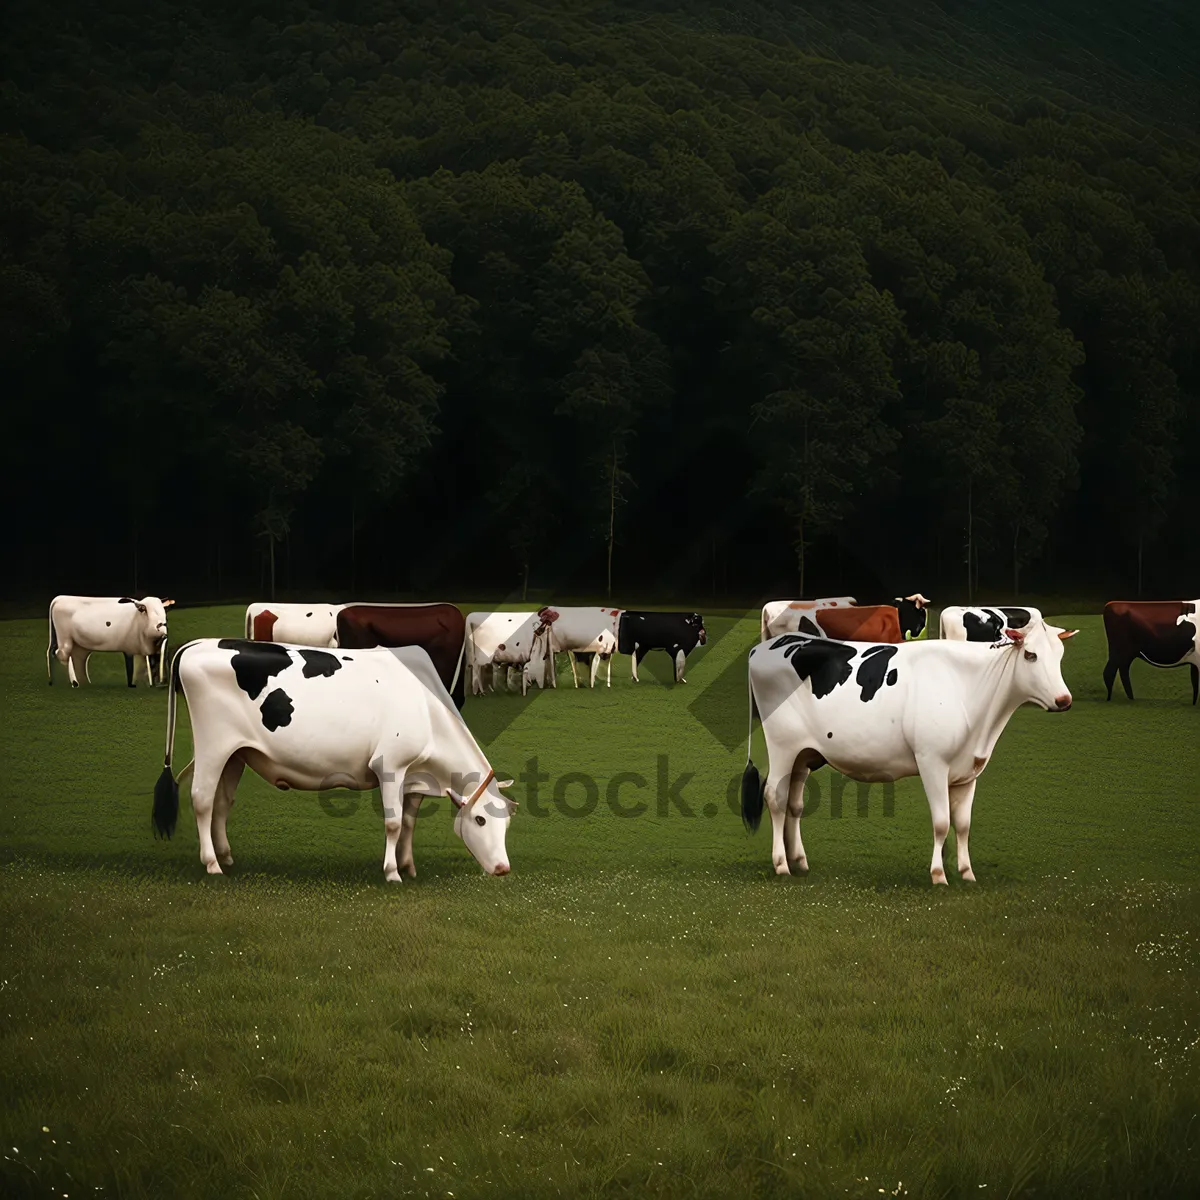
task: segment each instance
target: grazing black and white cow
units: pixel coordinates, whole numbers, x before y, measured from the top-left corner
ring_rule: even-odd
[[[81,676],[89,682],[88,661],[93,652],[118,652],[124,655],[128,687],[134,687],[137,663],[144,660],[147,683],[153,684],[156,663],[160,682],[163,675],[163,663],[168,633],[166,611],[175,601],[152,596],[139,600],[129,597],[89,597],[64,595],[53,598],[49,611],[49,639],[46,658],[49,683],[53,684],[52,657],[66,665],[72,687],[78,687]]]
[[[164,769],[155,787],[153,821],[157,833],[170,838],[179,815],[178,782],[172,771],[177,694],[181,688],[189,708],[195,757],[191,791],[203,864],[211,875],[233,863],[225,826],[239,780],[246,765],[278,789],[320,790],[336,787],[380,790],[386,831],[384,870],[387,881],[399,881],[401,870],[413,877],[412,831],[423,796],[449,795],[456,809],[454,829],[488,874],[508,874],[505,834],[515,804],[504,797],[492,768],[460,715],[426,650],[414,646],[337,652],[236,639],[204,639],[182,646],[172,661]]]
[[[1031,606],[1019,607],[1014,606],[984,607],[949,606],[942,611],[940,618],[940,638],[947,640],[982,642],[992,643],[1001,640],[1005,629],[1010,628],[1022,631],[1044,619],[1040,610]]]
[[[651,650],[662,649],[670,655],[674,664],[674,678],[677,683],[685,683],[684,673],[687,656],[695,647],[706,643],[706,633],[702,616],[698,613],[623,610],[620,614],[617,632],[618,652],[632,656],[632,680],[638,681],[638,665]]]
[[[964,880],[974,881],[967,844],[975,787],[1012,713],[1027,701],[1054,713],[1068,710],[1073,700],[1060,672],[1064,640],[1075,633],[1038,621],[1025,631],[1007,630],[1008,641],[988,645],[937,640],[888,645],[838,642],[788,634],[752,649],[749,662],[750,729],[757,712],[767,742],[768,770],[764,784],[749,755],[742,785],[742,816],[750,830],[757,829],[765,800],[772,816],[772,859],[777,874],[806,873],[809,865],[800,834],[805,781],[811,771],[827,764],[852,779],[878,783],[919,774],[930,806],[934,837],[931,876],[936,885],[947,882],[941,853],[952,819],[957,837],[958,870]]]

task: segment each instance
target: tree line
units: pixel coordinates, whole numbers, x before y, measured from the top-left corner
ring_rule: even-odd
[[[509,0],[492,6],[424,0],[246,4],[16,2],[0,31],[0,339],[11,402],[5,456],[13,592],[98,587],[226,594],[255,589],[426,592],[444,587],[749,597],[767,590],[938,588],[948,601],[1034,588],[1193,591],[1200,306],[1200,146],[1183,84],[1139,70],[1112,5],[1112,63],[1105,78],[1068,69],[1052,38],[1068,39],[1075,7],[1064,3],[1043,62],[977,5],[910,1],[884,17],[873,6]],[[1165,25],[1160,65],[1179,62]]]

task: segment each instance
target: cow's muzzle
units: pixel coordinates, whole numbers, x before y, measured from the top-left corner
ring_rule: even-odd
[[[1072,707],[1073,699],[1070,693],[1066,693],[1056,698],[1055,707],[1050,711],[1063,712],[1068,710]]]

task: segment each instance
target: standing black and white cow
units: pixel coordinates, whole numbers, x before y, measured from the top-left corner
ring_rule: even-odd
[[[172,661],[164,768],[155,788],[153,818],[156,833],[170,838],[179,812],[178,782],[172,771],[177,692],[182,689],[189,708],[195,757],[191,791],[203,864],[210,875],[233,863],[225,825],[239,781],[246,765],[280,790],[379,789],[385,818],[385,878],[399,882],[401,870],[413,877],[412,832],[423,796],[450,796],[456,810],[454,829],[487,873],[502,876],[510,871],[504,836],[515,804],[500,793],[501,783],[460,715],[426,650],[416,646],[331,652],[327,650],[234,639],[204,639],[182,646]]]
[[[666,651],[673,660],[675,682],[683,683],[687,655],[697,646],[706,644],[706,634],[702,615],[698,613],[623,610],[620,614],[617,633],[617,650],[632,657],[632,679],[638,681],[638,665],[651,650],[660,649]]]
[[[124,655],[128,687],[134,687],[137,663],[144,660],[147,683],[153,684],[156,663],[161,683],[168,632],[166,611],[175,601],[152,596],[139,600],[129,597],[91,597],[64,595],[53,598],[49,610],[49,639],[46,657],[48,680],[53,685],[52,656],[66,665],[72,687],[79,687],[81,677],[90,683],[88,660],[93,652],[118,652]]]
[[[1043,619],[1040,609],[1028,606],[974,607],[950,606],[942,610],[940,621],[940,638],[947,640],[982,642],[992,643],[1001,640],[1005,629],[1011,628],[1022,632]]]
[[[767,742],[768,770],[764,785],[749,754],[742,785],[742,816],[750,830],[757,829],[765,802],[771,813],[773,832],[772,860],[777,874],[807,873],[808,863],[800,833],[805,781],[811,771],[827,764],[849,778],[870,783],[920,775],[930,807],[934,837],[931,876],[935,884],[947,883],[941,851],[952,819],[956,833],[958,869],[963,880],[974,881],[967,844],[976,784],[1013,712],[1029,701],[1050,712],[1067,711],[1073,700],[1060,672],[1064,641],[1075,633],[1037,621],[1024,632],[1008,629],[1006,642],[986,644],[926,640],[892,645],[838,642],[788,634],[752,649],[749,663],[750,729],[757,712]]]

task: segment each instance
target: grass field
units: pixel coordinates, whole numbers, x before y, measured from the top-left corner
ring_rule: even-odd
[[[1068,715],[1019,710],[978,787],[971,841],[978,884],[931,888],[929,811],[915,780],[863,792],[822,779],[804,828],[812,874],[787,881],[771,874],[769,829],[749,838],[728,801],[745,760],[745,655],[757,622],[709,616],[711,644],[690,659],[686,686],[672,687],[665,655],[650,658],[638,686],[618,658],[611,691],[560,690],[469,699],[464,715],[501,773],[545,775],[535,801],[519,781],[506,879],[485,878],[452,832],[445,801],[417,822],[415,882],[383,883],[383,826],[370,796],[280,793],[247,774],[229,823],[235,865],[223,879],[204,876],[186,796],[176,839],[157,843],[150,832],[151,791],[161,764],[166,692],[126,689],[120,656],[93,659],[93,687],[45,686],[45,621],[0,622],[4,773],[0,804],[0,1194],[7,1196],[465,1197],[488,1196],[1177,1196],[1200,1193],[1200,721],[1185,674],[1134,667],[1138,701],[1102,701],[1104,638],[1098,617],[1076,617],[1063,671],[1077,702]],[[241,608],[172,611],[172,642],[240,631]],[[175,765],[190,757],[184,715]]]

